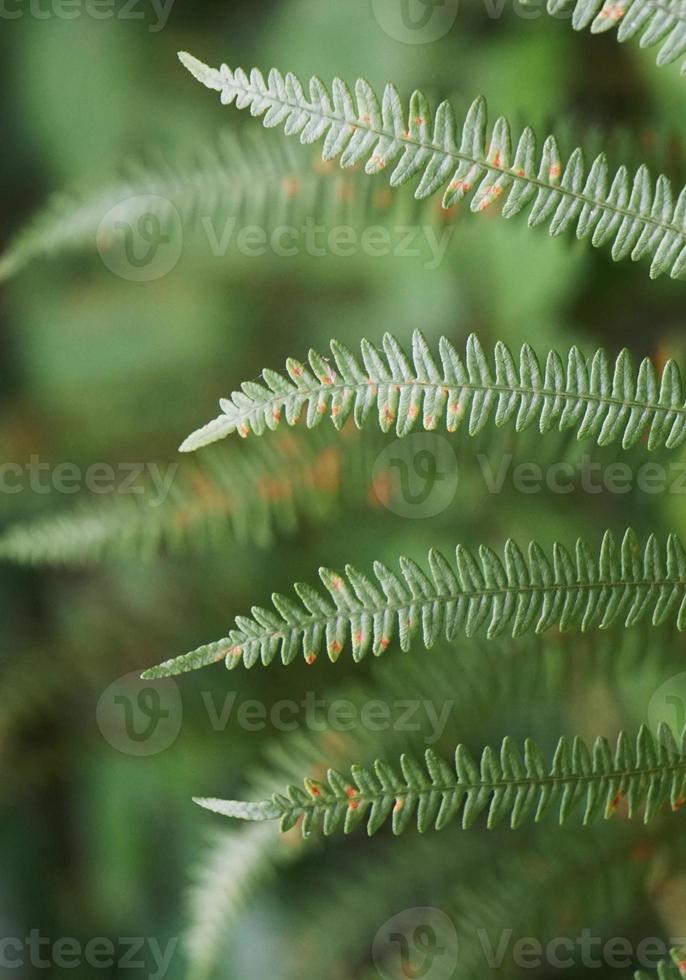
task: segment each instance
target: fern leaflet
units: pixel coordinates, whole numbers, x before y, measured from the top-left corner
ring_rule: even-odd
[[[536,822],[555,807],[562,825],[581,801],[585,802],[583,824],[611,816],[625,797],[630,819],[643,807],[645,824],[667,803],[676,811],[683,804],[686,791],[686,738],[682,735],[679,746],[668,726],[660,725],[657,739],[643,726],[633,743],[622,731],[613,750],[606,739],[598,736],[590,750],[583,739],[560,737],[550,765],[537,744],[528,738],[521,752],[507,736],[498,751],[486,746],[478,763],[463,744],[456,748],[454,770],[428,749],[423,766],[406,754],[400,758],[400,772],[379,759],[372,768],[352,767],[350,779],[331,769],[326,783],[307,778],[303,789],[291,785],[286,795],[276,794],[269,800],[251,803],[210,799],[195,799],[201,806],[226,816],[258,821],[279,819],[284,832],[301,820],[304,837],[321,828],[326,836],[342,828],[348,834],[367,818],[367,831],[372,836],[391,816],[393,833],[400,834],[414,821],[419,831],[440,830],[460,814],[462,827],[467,830],[485,810],[489,829],[508,819],[511,828],[516,829],[532,814]]]
[[[414,331],[411,358],[391,334],[384,335],[382,352],[365,339],[361,343],[361,359],[336,340],[331,342],[332,363],[311,349],[308,366],[291,358],[287,363],[288,378],[267,368],[262,373],[263,383],[247,381],[230,398],[221,400],[222,414],[186,439],[180,451],[191,452],[237,431],[241,436],[276,429],[284,418],[289,425],[297,424],[306,408],[306,425],[313,428],[328,416],[339,429],[351,415],[360,429],[373,411],[383,432],[393,429],[402,437],[414,429],[436,430],[443,419],[448,431],[455,431],[467,418],[469,435],[479,434],[493,417],[496,427],[514,420],[518,432],[537,423],[542,434],[556,427],[561,431],[575,429],[579,439],[593,437],[602,446],[621,439],[624,448],[630,448],[648,431],[648,449],[678,447],[686,438],[686,407],[679,368],[669,359],[660,375],[650,359],[643,359],[637,372],[628,351],[622,350],[613,364],[602,348],[590,359],[572,346],[565,364],[557,351],[548,351],[543,368],[533,348],[523,344],[517,361],[505,344],[499,341],[490,360],[475,335],[469,336],[464,360],[446,337],[439,341],[440,367],[419,330]]]
[[[429,553],[429,576],[412,559],[400,558],[400,576],[379,561],[374,564],[375,582],[351,566],[347,566],[345,577],[325,568],[319,570],[327,595],[302,582],[294,586],[301,603],[276,593],[272,598],[275,609],[252,608],[252,617],[239,616],[228,637],[150,669],[142,676],[149,678],[172,676],[223,660],[229,668],[271,663],[279,651],[284,664],[292,663],[301,649],[309,664],[324,650],[334,663],[349,640],[354,660],[359,662],[371,651],[378,657],[389,647],[397,630],[401,649],[409,650],[419,629],[423,646],[430,649],[442,634],[449,641],[460,631],[470,638],[485,626],[488,639],[509,632],[514,637],[530,632],[541,633],[557,624],[562,631],[577,626],[584,632],[593,628],[605,629],[618,620],[628,628],[649,616],[655,627],[674,616],[678,630],[686,629],[686,552],[676,535],[670,535],[663,549],[652,535],[642,550],[634,532],[628,529],[621,543],[607,530],[597,557],[583,540],[578,539],[573,557],[559,542],[554,545],[551,559],[535,541],[529,545],[527,557],[511,539],[505,544],[503,560],[490,547],[480,546],[478,560],[465,546],[456,547],[456,571],[437,550]]]
[[[216,71],[185,52],[178,54],[185,67],[204,85],[221,93],[221,101],[263,117],[265,127],[283,126],[287,135],[298,135],[304,144],[324,138],[323,159],[340,158],[341,166],[351,166],[366,159],[366,172],[373,175],[396,163],[389,182],[395,187],[415,177],[421,178],[414,195],[419,199],[431,196],[447,184],[442,206],[449,209],[473,191],[471,211],[482,211],[501,199],[503,217],[512,217],[528,208],[530,227],[547,224],[551,235],[558,235],[574,226],[579,239],[589,237],[595,247],[611,242],[613,259],[650,257],[652,278],[668,272],[675,279],[686,273],[686,187],[675,200],[670,181],[661,174],[654,184],[646,166],[640,166],[632,178],[624,166],[611,176],[606,156],[600,153],[588,169],[580,148],[576,148],[565,164],[554,136],[548,136],[539,155],[533,130],[526,128],[514,146],[509,122],[501,116],[488,134],[486,100],[477,97],[469,110],[459,136],[455,114],[449,102],[442,102],[433,116],[422,92],[413,93],[407,114],[395,87],[387,84],[381,102],[366,80],[356,82],[355,97],[345,82],[334,78],[330,93],[319,78],[311,78],[308,96],[297,76],[271,69],[267,81],[257,68],[249,73],[223,65]]]

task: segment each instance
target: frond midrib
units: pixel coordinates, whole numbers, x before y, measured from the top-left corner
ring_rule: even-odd
[[[378,606],[360,605],[358,609],[339,610],[330,616],[318,617],[312,614],[297,624],[284,623],[284,628],[279,630],[266,630],[260,633],[245,636],[243,643],[229,648],[226,655],[238,657],[242,654],[242,645],[253,645],[261,641],[281,639],[291,632],[304,632],[309,626],[324,626],[346,620],[354,620],[357,615],[377,616],[386,613],[397,613],[414,608],[454,602],[463,598],[476,599],[513,595],[573,592],[588,590],[640,588],[657,589],[667,588],[676,589],[686,589],[686,579],[676,577],[671,579],[648,580],[638,581],[629,579],[571,583],[552,583],[548,585],[533,584],[517,586],[508,586],[501,589],[465,590],[452,594],[415,597],[403,603],[389,603]],[[217,660],[222,658],[218,653]]]
[[[420,788],[410,786],[406,783],[391,790],[382,789],[375,793],[357,790],[354,797],[333,794],[331,799],[313,798],[295,803],[291,806],[282,808],[281,813],[301,812],[305,810],[324,811],[343,802],[371,803],[391,797],[399,799],[411,794],[420,796],[432,793],[449,793],[459,790],[467,794],[473,792],[495,793],[499,790],[540,788],[550,785],[572,784],[587,786],[594,782],[637,779],[686,771],[686,759],[679,763],[660,765],[619,770],[592,772],[585,774],[554,775],[550,774],[543,777],[525,777],[493,781],[463,782],[457,779],[448,784],[431,782]],[[326,792],[333,793],[328,787]]]
[[[637,409],[647,412],[658,412],[686,416],[686,405],[661,405],[658,401],[648,402],[592,393],[582,393],[519,385],[509,385],[467,382],[455,384],[450,382],[430,382],[411,379],[370,379],[366,383],[338,381],[333,383],[324,382],[313,387],[296,386],[289,393],[274,393],[272,397],[254,403],[254,407],[244,410],[236,408],[235,415],[226,415],[230,419],[246,420],[261,416],[265,409],[284,405],[294,397],[312,398],[323,392],[362,392],[371,387],[405,389],[417,388],[429,391],[445,389],[446,392],[490,392],[500,395],[515,395],[562,400],[566,402],[582,402],[621,408],[629,410]]]
[[[425,142],[404,134],[398,135],[394,132],[376,128],[359,119],[353,124],[344,117],[326,112],[308,102],[307,111],[312,115],[336,124],[345,123],[354,129],[361,129],[377,137],[396,141],[451,158],[457,161],[480,167],[546,191],[550,193],[558,193],[590,207],[600,207],[615,214],[682,236],[685,231],[672,223],[654,218],[650,213],[644,215],[638,211],[616,205],[611,202],[596,199],[557,184],[546,182],[535,176],[520,175],[514,168],[501,168],[486,158],[480,159],[456,150],[450,150],[429,141]],[[263,99],[288,108],[293,111],[303,111],[304,106],[297,103],[251,87],[237,84],[233,73],[232,82],[222,85],[250,96]]]

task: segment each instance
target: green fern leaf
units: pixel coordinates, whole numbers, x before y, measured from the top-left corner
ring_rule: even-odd
[[[252,116],[262,116],[265,127],[282,126],[287,135],[298,135],[304,144],[324,139],[323,159],[339,158],[344,168],[366,160],[366,172],[373,175],[395,164],[390,180],[393,187],[418,177],[416,198],[427,198],[446,186],[442,207],[449,208],[473,192],[471,210],[481,211],[501,200],[503,217],[511,217],[528,208],[530,227],[546,224],[553,236],[575,227],[578,238],[590,237],[594,247],[611,243],[613,259],[650,257],[652,278],[664,273],[681,279],[686,271],[686,187],[675,200],[670,180],[661,175],[654,184],[646,167],[641,165],[632,178],[624,166],[611,176],[605,155],[599,155],[588,169],[579,148],[563,163],[557,141],[549,135],[539,154],[534,133],[527,127],[514,145],[508,120],[500,117],[488,134],[485,99],[475,99],[459,132],[452,105],[443,101],[432,116],[426,97],[415,91],[407,113],[395,88],[388,84],[380,101],[367,81],[358,79],[354,95],[343,81],[334,78],[330,93],[318,77],[311,78],[308,95],[296,75],[271,70],[266,81],[260,70],[212,69],[183,51],[178,56],[190,73],[209,88],[220,92],[222,103],[250,109]]]
[[[649,617],[654,627],[672,618],[680,631],[686,628],[686,552],[677,537],[671,534],[664,549],[652,535],[642,549],[633,531],[628,530],[621,543],[607,530],[597,555],[579,538],[573,556],[560,544],[555,544],[550,558],[536,542],[530,544],[526,556],[511,539],[505,545],[503,559],[489,548],[481,545],[477,558],[464,546],[457,546],[455,570],[437,550],[429,553],[429,575],[410,559],[400,558],[400,575],[378,561],[374,567],[375,581],[348,565],[344,577],[328,569],[319,569],[326,595],[302,582],[295,586],[300,602],[274,593],[272,610],[254,606],[251,617],[240,616],[226,638],[154,667],[143,675],[147,678],[170,676],[225,660],[227,667],[269,665],[280,651],[282,663],[291,664],[301,650],[309,664],[325,651],[334,663],[349,641],[355,662],[363,659],[371,650],[376,657],[385,652],[397,633],[402,650],[409,650],[419,632],[423,646],[429,650],[442,635],[449,641],[460,631],[470,638],[484,628],[489,639],[508,632],[514,637],[533,631],[541,633],[556,625],[563,631],[577,626],[584,632],[593,628],[605,629],[619,621],[628,628]]]
[[[641,46],[645,48],[660,45],[656,59],[659,66],[670,64],[686,54],[686,3],[682,0],[547,0],[546,8],[549,14],[556,16],[572,14],[572,26],[578,31],[589,28],[595,35],[617,29],[617,38],[621,43],[636,38],[640,39]],[[524,5],[533,5],[534,0],[524,0]],[[682,66],[682,74],[686,74],[686,59]]]
[[[467,420],[469,435],[477,435],[492,419],[498,427],[514,420],[518,432],[536,424],[541,432],[575,430],[579,439],[592,438],[603,446],[621,439],[624,449],[634,446],[646,432],[648,449],[678,447],[686,438],[686,407],[679,368],[671,359],[660,374],[649,359],[643,359],[637,372],[628,351],[623,350],[612,364],[602,348],[590,359],[573,346],[565,362],[555,350],[547,353],[543,365],[530,345],[523,345],[516,360],[506,345],[498,341],[490,359],[475,336],[469,336],[464,359],[447,339],[440,338],[438,364],[419,330],[414,333],[410,358],[392,335],[385,334],[382,351],[363,339],[359,358],[338,341],[331,341],[331,362],[311,349],[308,366],[292,359],[287,362],[288,378],[270,370],[263,371],[263,383],[250,381],[221,402],[222,414],[185,440],[180,451],[190,452],[236,432],[243,436],[275,429],[284,421],[293,426],[305,414],[307,427],[315,427],[327,416],[340,428],[351,415],[360,429],[373,413],[384,433],[393,429],[402,437],[417,427],[434,431],[442,421],[451,433]]]
[[[342,828],[348,834],[366,819],[368,834],[375,834],[391,817],[393,832],[398,835],[414,822],[421,833],[429,829],[441,829],[461,814],[461,825],[466,830],[486,811],[489,830],[507,820],[514,830],[532,815],[537,823],[547,812],[556,808],[560,824],[583,802],[583,825],[611,816],[625,798],[630,819],[642,808],[644,823],[648,823],[665,804],[677,809],[682,805],[686,791],[686,731],[678,744],[668,726],[660,725],[657,740],[643,726],[633,743],[622,731],[613,750],[606,739],[599,736],[590,749],[582,739],[560,737],[550,764],[537,744],[528,738],[521,752],[508,737],[504,739],[499,751],[486,747],[477,761],[463,744],[456,749],[454,769],[428,749],[423,765],[406,755],[401,757],[399,771],[379,760],[371,768],[353,767],[350,778],[330,769],[326,783],[307,778],[303,789],[291,785],[285,794],[275,794],[272,799],[254,803],[196,798],[200,806],[226,816],[258,821],[279,819],[284,832],[301,820],[304,837],[320,829],[327,836]]]

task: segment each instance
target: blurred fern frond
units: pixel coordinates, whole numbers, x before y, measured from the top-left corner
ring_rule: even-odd
[[[407,754],[400,759],[400,773],[379,759],[372,768],[353,767],[349,778],[331,769],[326,783],[306,778],[303,790],[294,786],[268,800],[255,803],[197,798],[199,805],[222,815],[253,821],[279,820],[284,832],[300,821],[304,837],[320,829],[327,836],[342,828],[347,835],[366,819],[368,834],[375,834],[390,816],[394,834],[401,834],[414,820],[419,831],[442,828],[461,814],[461,825],[466,830],[486,810],[489,829],[508,819],[513,830],[532,814],[537,823],[550,809],[557,808],[560,825],[566,821],[579,803],[584,802],[583,824],[612,816],[626,797],[630,819],[643,807],[645,824],[666,804],[677,811],[686,800],[686,729],[678,743],[668,725],[661,724],[656,738],[643,726],[633,743],[622,731],[613,750],[606,739],[598,736],[591,750],[578,736],[573,741],[560,737],[550,765],[538,745],[528,738],[521,752],[507,736],[498,752],[487,746],[477,762],[463,744],[456,748],[454,769],[428,749],[423,766]]]
[[[445,223],[452,217],[406,195],[375,186],[358,171],[343,173],[333,165],[325,165],[309,151],[259,133],[238,133],[226,130],[214,144],[181,153],[176,160],[161,152],[125,165],[121,178],[104,186],[59,194],[17,235],[0,257],[0,282],[20,272],[34,258],[86,250],[107,253],[121,241],[121,229],[153,220],[173,230],[177,220],[185,230],[205,226],[219,242],[228,223],[258,225],[264,232],[311,219],[330,227],[344,222],[363,227],[373,221],[381,225],[397,222]],[[208,234],[208,246],[214,244]]]
[[[328,433],[313,441],[294,431],[285,438],[272,440],[245,453],[207,453],[196,465],[180,467],[164,496],[152,482],[140,486],[141,493],[117,494],[85,501],[65,512],[36,518],[6,529],[0,536],[0,558],[21,563],[81,566],[114,559],[152,559],[160,554],[181,551],[205,552],[231,541],[269,547],[277,535],[291,534],[305,522],[316,524],[330,519],[344,503],[352,505],[365,498],[370,464],[378,449],[372,440],[360,439],[354,429],[348,438],[334,441]]]
[[[228,668],[271,664],[279,651],[283,664],[293,663],[301,650],[307,662],[312,664],[323,651],[335,663],[349,640],[355,662],[362,660],[371,650],[378,657],[390,647],[397,629],[400,648],[407,652],[420,632],[422,645],[429,650],[443,634],[449,642],[459,631],[469,638],[485,627],[488,639],[508,632],[514,637],[533,631],[541,633],[556,625],[561,629],[606,629],[617,621],[628,627],[649,619],[655,626],[672,620],[680,631],[686,626],[686,552],[675,534],[669,536],[663,548],[652,535],[642,548],[634,532],[629,528],[620,542],[607,530],[597,555],[583,539],[577,539],[573,557],[564,546],[556,542],[550,558],[536,542],[530,543],[526,557],[514,540],[506,541],[503,559],[487,546],[480,546],[477,560],[468,548],[457,545],[455,570],[437,550],[429,553],[430,576],[411,559],[400,558],[400,576],[380,561],[374,564],[375,582],[351,566],[346,566],[345,577],[324,567],[319,571],[327,596],[305,583],[294,585],[299,601],[275,593],[272,598],[274,609],[252,607],[252,617],[239,616],[227,637],[152,668],[143,675],[147,678],[173,676],[224,660]]]
[[[553,16],[571,16],[572,27],[578,31],[589,29],[596,35],[617,29],[617,39],[622,42],[638,38],[642,48],[659,46],[656,59],[658,66],[663,66],[674,62],[686,54],[686,3],[682,0],[547,0],[546,9]],[[686,75],[686,60],[684,60],[681,71]],[[524,0],[525,5],[534,5],[534,0]]]
[[[248,381],[228,399],[221,399],[222,414],[187,438],[180,449],[188,453],[237,432],[242,436],[276,429],[283,421],[293,426],[305,412],[307,427],[315,427],[327,416],[339,428],[352,416],[360,429],[373,414],[384,433],[393,429],[402,437],[417,427],[432,431],[442,424],[452,433],[467,419],[469,435],[479,434],[492,420],[497,427],[514,421],[517,432],[535,425],[542,434],[554,428],[576,431],[578,439],[592,438],[601,446],[620,440],[624,449],[635,445],[647,431],[647,448],[674,448],[686,441],[686,407],[680,373],[675,361],[668,360],[661,374],[649,358],[643,359],[637,372],[626,348],[612,363],[602,348],[589,359],[572,346],[566,361],[554,350],[546,353],[543,369],[535,351],[527,343],[521,347],[517,360],[503,342],[498,342],[490,359],[475,335],[468,337],[464,359],[444,336],[439,343],[440,367],[421,333],[414,331],[411,358],[391,334],[384,335],[382,352],[365,339],[361,343],[361,358],[337,341],[331,341],[332,363],[311,349],[308,366],[291,358],[287,363],[288,378],[268,368],[262,372],[263,383]]]
[[[253,116],[263,116],[264,127],[282,126],[287,135],[298,135],[303,144],[324,139],[323,159],[339,158],[343,167],[366,161],[366,173],[374,175],[396,163],[389,182],[395,187],[419,176],[416,198],[428,198],[447,185],[443,198],[443,208],[451,207],[473,192],[470,210],[479,212],[502,200],[502,215],[509,218],[528,209],[529,226],[547,225],[552,236],[574,228],[578,238],[590,238],[594,247],[610,244],[614,260],[650,258],[652,278],[665,273],[681,279],[686,271],[686,187],[675,197],[670,180],[661,174],[654,183],[646,166],[640,166],[632,177],[624,166],[611,175],[606,156],[600,153],[588,168],[581,148],[576,148],[564,163],[556,137],[548,136],[539,154],[533,130],[526,128],[514,146],[509,122],[501,116],[488,131],[486,102],[481,96],[472,103],[460,131],[452,105],[443,101],[433,115],[424,94],[415,90],[407,111],[394,85],[387,85],[381,101],[366,80],[358,79],[354,94],[344,81],[335,78],[330,93],[318,76],[310,79],[308,95],[296,75],[271,70],[266,81],[260,69],[213,69],[183,51],[178,55],[189,72],[207,87],[221,93],[222,103],[250,110]]]

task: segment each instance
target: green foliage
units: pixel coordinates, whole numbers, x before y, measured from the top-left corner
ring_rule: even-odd
[[[509,218],[527,209],[530,227],[546,224],[551,235],[558,235],[573,227],[579,239],[589,237],[595,247],[611,243],[613,260],[651,258],[650,276],[665,274],[682,279],[686,270],[686,188],[675,198],[670,181],[661,174],[654,184],[646,166],[641,166],[632,177],[624,166],[611,175],[605,154],[599,154],[588,168],[580,148],[576,148],[564,164],[556,138],[548,136],[539,155],[533,130],[526,128],[514,146],[509,122],[501,116],[488,133],[485,99],[477,97],[468,111],[458,139],[458,124],[451,104],[443,101],[433,115],[425,96],[416,90],[406,112],[395,86],[387,85],[381,102],[364,78],[357,81],[354,95],[343,81],[334,78],[330,93],[318,77],[311,78],[308,97],[298,77],[271,69],[267,81],[258,69],[212,69],[183,51],[179,56],[186,68],[206,87],[221,92],[221,103],[250,109],[252,116],[262,116],[265,127],[283,126],[286,135],[298,135],[304,144],[324,139],[323,160],[339,158],[342,166],[351,166],[364,160],[367,174],[376,174],[398,161],[389,179],[393,187],[419,176],[416,198],[430,197],[444,187],[443,208],[451,207],[473,192],[471,211],[482,211],[502,199],[502,215]]]
[[[622,798],[626,797],[629,819],[642,807],[647,824],[665,804],[679,810],[686,792],[686,731],[678,744],[668,726],[661,725],[656,739],[643,727],[633,744],[625,733],[620,733],[614,752],[605,738],[598,737],[590,750],[582,739],[559,738],[550,766],[538,744],[528,739],[522,752],[506,736],[499,751],[486,747],[477,763],[464,745],[456,747],[454,771],[430,750],[426,751],[424,767],[408,756],[401,757],[400,774],[385,762],[377,761],[372,769],[353,767],[350,779],[330,769],[326,783],[307,778],[304,790],[291,785],[286,795],[276,794],[269,800],[253,803],[197,798],[199,805],[226,816],[255,821],[279,819],[284,832],[301,820],[304,837],[319,829],[327,836],[342,828],[348,834],[366,819],[368,834],[375,834],[392,814],[393,834],[400,834],[414,821],[419,831],[442,829],[461,813],[461,826],[467,830],[486,809],[489,830],[508,818],[511,829],[517,829],[532,813],[537,823],[548,811],[557,808],[560,825],[565,822],[578,804],[584,802],[583,825],[615,813]]]
[[[195,465],[179,467],[164,498],[151,482],[139,485],[140,492],[85,500],[64,512],[40,517],[12,526],[0,535],[0,558],[23,564],[81,566],[122,559],[156,560],[161,554],[211,551],[233,542],[267,548],[280,536],[291,535],[304,524],[320,524],[330,519],[345,506],[354,506],[366,499],[365,482],[370,457],[375,456],[375,442],[357,434],[342,440],[322,431],[319,438],[305,438],[303,433],[284,433],[285,438],[257,442],[245,452],[204,454]]]
[[[489,639],[508,632],[515,638],[533,630],[539,634],[551,628],[605,629],[619,621],[628,628],[648,618],[656,626],[672,618],[680,631],[686,627],[686,552],[676,535],[670,535],[664,548],[652,535],[641,549],[635,533],[629,528],[620,542],[607,530],[597,556],[585,541],[578,539],[573,554],[557,542],[550,557],[533,541],[525,554],[512,539],[506,542],[502,559],[490,547],[480,546],[477,559],[466,546],[457,545],[455,570],[437,550],[429,552],[429,576],[411,559],[401,558],[399,575],[379,561],[374,564],[375,582],[350,565],[343,576],[326,568],[319,569],[326,596],[303,582],[294,586],[301,603],[283,595],[273,594],[274,610],[253,606],[252,617],[239,616],[228,637],[152,668],[143,675],[149,678],[172,676],[225,660],[227,667],[269,665],[280,651],[282,663],[291,664],[301,650],[308,663],[313,663],[324,650],[334,663],[349,641],[355,661],[360,661],[371,651],[378,657],[388,649],[397,630],[401,650],[409,650],[419,632],[421,644],[429,650],[443,634],[449,642],[461,631],[469,638],[485,627]]]
[[[639,39],[642,47],[660,46],[657,55],[657,65],[663,66],[674,62],[686,54],[686,7],[682,0],[547,0],[546,9],[553,16],[567,16],[571,14],[573,28],[578,31],[588,29],[597,34],[617,29],[617,39],[622,42],[635,38]],[[682,66],[682,74],[686,74],[686,59]],[[524,4],[533,4],[535,0],[524,0]]]
[[[467,419],[470,436],[480,432],[493,419],[497,427],[514,420],[517,432],[537,423],[540,432],[575,430],[579,439],[592,437],[602,446],[621,438],[624,449],[636,444],[648,429],[648,448],[676,448],[686,439],[686,408],[678,366],[670,359],[661,374],[647,357],[636,372],[628,350],[622,350],[613,365],[602,348],[590,359],[573,346],[565,363],[556,351],[547,352],[544,368],[534,350],[527,343],[520,348],[518,363],[505,343],[497,342],[490,362],[476,336],[469,336],[464,361],[446,337],[439,344],[440,368],[419,330],[414,332],[410,359],[393,335],[384,335],[382,352],[366,339],[361,342],[361,360],[340,342],[331,341],[332,363],[311,349],[308,367],[293,359],[287,362],[288,378],[267,368],[262,373],[264,384],[250,380],[221,403],[222,414],[182,443],[181,451],[190,452],[237,431],[242,436],[276,429],[283,419],[291,426],[299,421],[306,407],[306,425],[313,428],[328,416],[339,429],[352,416],[360,429],[373,411],[383,432],[393,430],[401,437],[418,427],[434,431],[444,419],[447,431],[454,431]]]
[[[158,222],[162,228],[173,227],[175,218],[190,232],[209,224],[219,242],[227,222],[234,221],[239,225],[258,225],[268,231],[314,218],[330,227],[346,221],[390,223],[396,221],[422,220],[434,224],[440,219],[426,206],[397,192],[380,195],[362,174],[324,167],[312,158],[312,151],[277,141],[262,132],[236,133],[226,130],[215,143],[178,153],[176,159],[160,151],[144,160],[131,161],[122,168],[122,176],[106,185],[57,194],[15,237],[0,256],[0,281],[13,277],[35,258],[97,249],[104,254],[116,247],[121,227],[135,227],[139,221]]]

